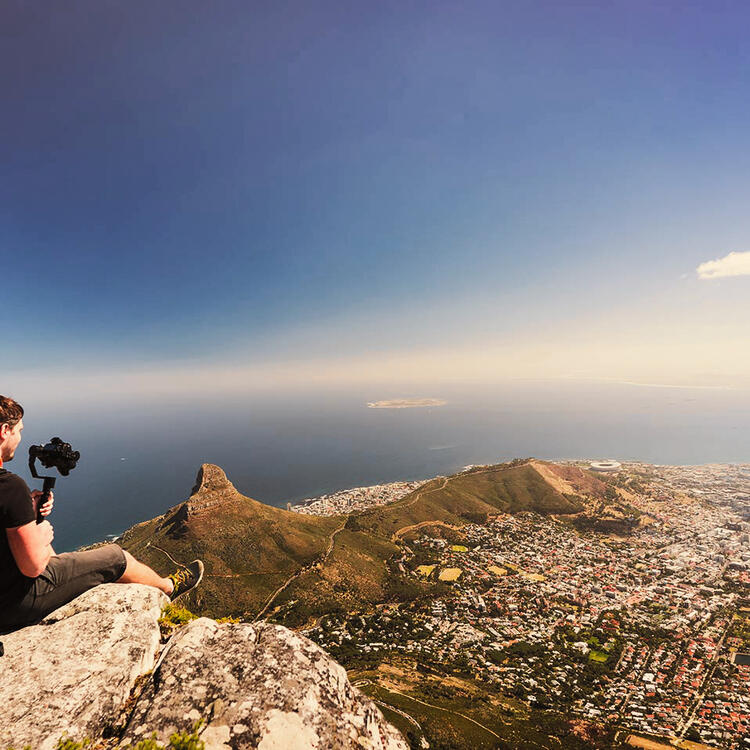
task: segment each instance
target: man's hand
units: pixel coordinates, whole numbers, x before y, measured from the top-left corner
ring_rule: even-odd
[[[54,497],[52,492],[50,491],[48,499],[44,504],[40,506],[39,511],[42,516],[46,517],[51,513],[54,503]],[[39,490],[34,490],[30,493],[35,505],[43,494],[43,492]]]

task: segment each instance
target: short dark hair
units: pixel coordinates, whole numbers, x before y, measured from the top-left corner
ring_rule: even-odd
[[[0,395],[0,424],[8,424],[12,429],[21,420],[24,414],[24,408],[11,398]]]

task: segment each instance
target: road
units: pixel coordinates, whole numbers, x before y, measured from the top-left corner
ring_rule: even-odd
[[[334,549],[336,535],[345,528],[346,520],[331,535],[327,549],[321,558],[299,570],[291,576],[275,591],[271,594],[253,620],[254,623],[263,616],[281,592],[287,588],[289,584],[305,572],[318,565],[324,564]],[[450,480],[464,475],[458,474],[453,477],[445,477],[440,487],[427,491],[417,490],[416,497],[404,504],[399,506],[399,508],[409,507],[415,503],[424,495],[443,490]],[[395,541],[401,534],[412,528],[418,527],[425,524],[416,524],[396,530],[391,538]],[[479,474],[508,470],[515,467],[508,467],[504,469],[490,468],[472,473]],[[428,522],[437,523],[453,528],[449,524],[441,522]]]
[[[392,536],[392,541],[397,541],[402,535],[411,531],[429,526],[440,526],[451,529],[458,530],[460,527],[441,521],[424,521],[419,523],[404,527],[396,531]]]
[[[331,554],[334,548],[336,535],[345,528],[346,520],[339,527],[334,530],[330,537],[328,546],[324,553],[316,560],[301,568],[291,576],[277,589],[268,598],[261,609],[252,620],[256,622],[262,617],[282,591],[284,591],[293,581],[304,573],[319,565],[323,565]]]
[[[417,490],[413,499],[401,505],[397,505],[398,501],[392,504],[391,507],[401,509],[409,507],[414,504],[422,497],[429,494],[443,490],[452,479],[460,478],[465,476],[468,472],[461,472],[451,477],[445,477],[440,487],[437,487],[430,490]],[[396,541],[403,534],[413,529],[432,524],[437,524],[452,528],[458,528],[444,522],[436,521],[429,521],[403,527],[395,531],[392,535],[392,541]],[[494,467],[478,471],[469,472],[473,475],[506,471],[519,467],[517,466],[509,466],[501,469]]]
[[[648,652],[642,666],[633,682],[633,687],[628,692],[626,696],[617,710],[618,710],[621,716],[624,716],[627,705],[636,689],[640,684],[642,676],[645,674],[650,660],[653,653],[651,647],[648,647]]]
[[[474,724],[480,728],[498,739],[502,739],[497,733],[470,717],[463,713],[432,704],[426,702],[408,695],[392,688],[382,688],[393,694],[399,695],[412,701],[437,710],[459,716],[468,721]]]
[[[476,725],[498,739],[503,739],[492,730],[465,714],[438,706],[434,705],[408,695],[392,688],[387,688],[367,679],[353,683],[355,687],[362,687],[369,684],[375,685],[386,691],[406,698],[412,701],[443,712],[453,714],[461,717]],[[402,710],[390,704],[385,701],[372,699],[377,703],[380,703],[395,711],[406,718],[417,727],[422,734],[424,734],[420,724],[411,716]]]
[[[686,715],[682,723],[675,732],[676,736],[680,739],[684,738],[693,721],[698,710],[702,704],[714,673],[725,638],[732,625],[733,621],[731,618],[728,624],[717,644],[716,650],[711,663],[710,667],[706,672],[706,676],[692,706]]]

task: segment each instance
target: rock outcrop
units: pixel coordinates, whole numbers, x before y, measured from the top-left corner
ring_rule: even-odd
[[[0,705],[4,706],[0,730],[0,748],[30,746],[35,750],[52,750],[63,734],[75,739],[107,740],[108,747],[133,745],[155,733],[164,744],[175,731],[191,730],[201,718],[200,736],[208,750],[255,748],[262,750],[325,750],[329,748],[404,750],[408,747],[399,733],[387,724],[374,704],[350,684],[343,668],[314,643],[285,628],[269,624],[220,624],[203,617],[181,628],[164,647],[160,643],[158,617],[167,597],[146,586],[110,584],[93,589],[46,618],[41,624],[4,636],[5,654],[1,659]]]
[[[2,636],[5,654],[0,660],[0,704],[2,708],[0,726],[0,748],[32,746],[32,750],[51,750],[63,733],[77,738],[102,736],[115,723],[139,676],[153,669],[160,642],[158,619],[167,597],[155,589],[145,586],[108,584],[86,593],[51,614],[40,624]]]
[[[198,472],[195,485],[191,491],[191,495],[186,504],[188,516],[204,512],[225,502],[240,497],[240,494],[226,476],[225,472],[218,466],[211,464],[203,464]]]
[[[226,750],[238,747],[262,750],[305,750],[309,748],[402,748],[404,743],[400,736],[386,724],[377,708],[349,683],[345,670],[315,644],[285,628],[265,623],[220,625],[205,617],[192,622],[176,634],[159,668],[158,679],[151,680],[138,703],[124,738],[133,744],[155,730],[160,740],[166,740],[174,731],[188,728],[197,719],[203,718],[207,723],[201,736],[209,749]]]

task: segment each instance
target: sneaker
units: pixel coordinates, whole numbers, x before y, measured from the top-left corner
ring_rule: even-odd
[[[203,563],[198,559],[186,566],[182,567],[168,577],[173,581],[174,587],[173,591],[170,596],[170,600],[174,601],[195,588],[202,580],[204,569]]]

